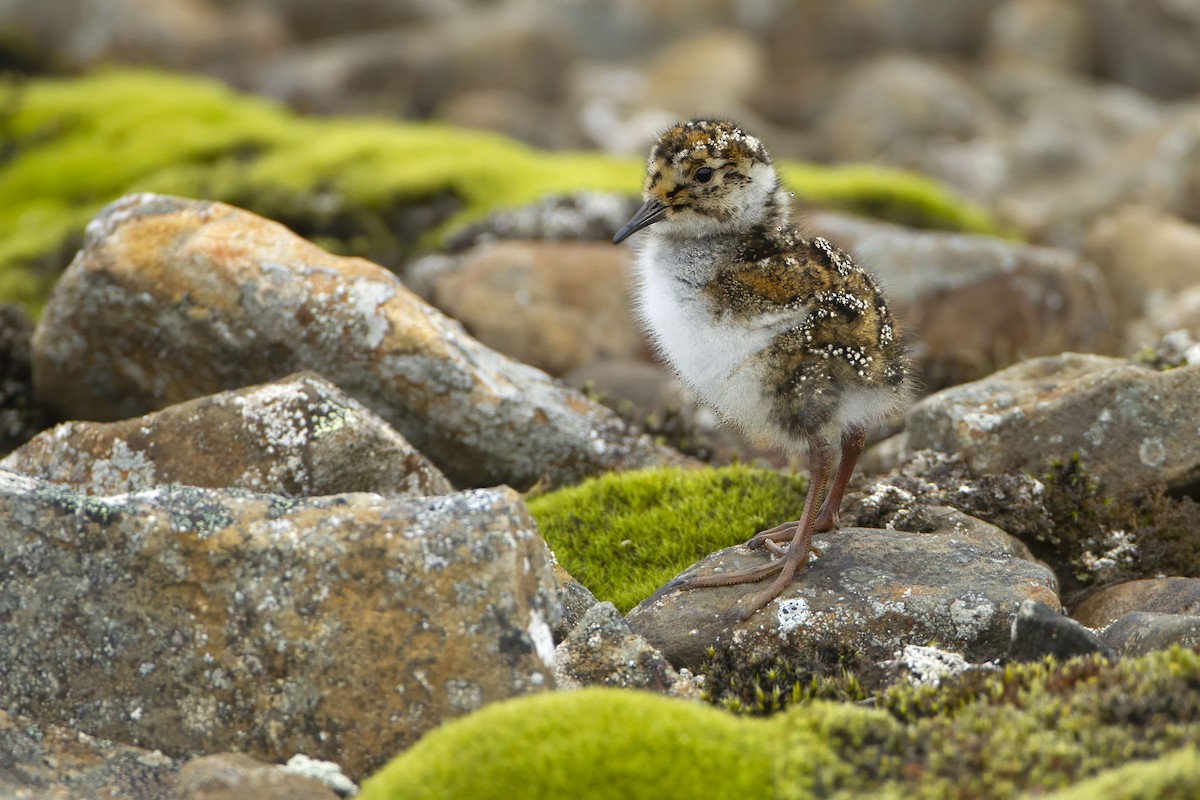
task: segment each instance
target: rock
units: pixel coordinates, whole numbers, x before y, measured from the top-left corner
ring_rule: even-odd
[[[1004,125],[1002,116],[990,101],[963,79],[935,63],[908,56],[884,56],[862,63],[847,76],[819,122],[819,130],[828,154],[837,160],[854,161],[882,160],[891,164],[910,165],[919,153],[931,153],[967,140],[1001,131]]]
[[[632,196],[600,192],[579,192],[571,195],[553,195],[517,208],[497,210],[481,221],[463,226],[447,234],[443,249],[452,253],[462,252],[478,245],[500,240],[536,240],[540,241],[587,240],[610,243],[613,235],[640,206],[640,199]],[[405,271],[404,284],[426,297],[430,281],[419,278],[422,270],[410,268]]]
[[[236,752],[191,758],[180,771],[177,798],[181,800],[336,800],[340,795],[317,780],[290,772],[277,765],[265,763]]]
[[[561,643],[576,626],[590,608],[596,604],[597,600],[590,590],[572,576],[556,562],[552,565],[555,581],[559,588],[559,597],[562,607],[562,613],[553,631],[556,644]]]
[[[1063,615],[1060,609],[1032,600],[1023,601],[1012,623],[1010,644],[1005,660],[1012,662],[1038,661],[1049,655],[1060,660],[1097,653],[1112,657],[1111,652],[1097,634],[1069,617]]]
[[[806,219],[806,228],[839,244],[880,277],[898,320],[911,331],[912,349],[924,384],[934,389],[981,377],[1024,356],[1051,354],[1069,350],[1109,352],[1115,347],[1113,303],[1102,277],[1092,265],[1067,251],[1036,247],[982,236],[914,231],[887,224],[822,213]]]
[[[152,195],[131,195],[107,207],[89,226],[84,247],[56,285],[33,339],[35,385],[40,397],[52,399],[66,417],[108,420],[128,417],[218,391],[271,380],[301,369],[316,370],[391,424],[459,486],[507,484],[524,489],[546,475],[553,483],[568,483],[599,471],[682,461],[682,456],[632,432],[612,412],[557,384],[542,372],[498,355],[463,333],[460,327],[407,291],[391,273],[364,260],[333,256],[267,220],[223,204]]]
[[[67,422],[41,434],[0,462],[0,468],[19,471],[93,495],[117,494],[173,483],[213,488],[239,487],[253,491],[295,496],[329,495],[357,491],[411,497],[446,494],[454,490],[443,475],[382,419],[319,376],[305,371],[275,382],[186,401],[143,417],[113,423]]]
[[[1119,495],[1157,484],[1182,488],[1200,479],[1200,440],[1191,434],[1200,415],[1200,367],[1184,367],[1160,372],[1116,358],[1068,353],[1024,361],[977,382],[944,390],[917,403],[907,416],[908,445],[912,450],[929,449],[958,454],[973,474],[1020,473],[1042,474],[1054,460],[1066,461],[1078,454],[1081,467],[1109,493]]]
[[[1008,60],[1024,64],[1036,64],[1055,71],[1085,73],[1089,70],[1093,56],[1088,17],[1080,4],[1071,0],[1007,0],[996,7],[989,16],[984,47],[986,57],[992,60]]]
[[[1200,133],[1200,110],[1188,107],[1171,115],[1162,123],[1115,148],[1103,160],[1103,169],[1087,170],[1068,178],[1057,177],[1047,182],[1029,182],[1010,190],[996,203],[995,210],[1000,219],[1014,225],[1038,242],[1078,250],[1094,220],[1122,205],[1142,205],[1200,224]]]
[[[555,651],[555,681],[559,689],[572,689],[597,685],[671,693],[674,685],[691,687],[659,652],[631,630],[612,603],[602,602],[593,605]]]
[[[997,552],[1004,552],[1022,559],[1040,564],[1048,569],[1048,565],[1038,561],[1025,543],[994,524],[970,515],[950,506],[928,505],[914,505],[910,507],[897,509],[888,522],[889,529],[926,533],[952,534],[956,539]]]
[[[527,241],[510,241],[481,246],[465,254],[459,268],[441,274],[435,281],[429,297],[433,304],[460,322],[486,346],[557,376],[595,360],[634,357],[644,350],[643,335],[629,313],[629,250],[606,243],[546,243]]]
[[[678,592],[668,583],[626,615],[630,628],[663,653],[674,666],[693,668],[701,662],[708,646],[729,650],[748,664],[777,656],[823,654],[832,665],[838,659],[879,661],[908,645],[936,641],[978,662],[999,656],[1007,645],[1010,621],[1020,601],[1033,598],[1057,607],[1054,576],[1045,569],[1006,552],[959,541],[952,535],[846,528],[836,533],[817,535],[816,544],[826,554],[815,561],[775,600],[744,622],[736,620],[741,607],[765,588],[761,583]],[[749,568],[761,564],[766,557],[741,545],[712,554],[684,572],[680,577]]]
[[[1100,637],[1106,644],[1122,656],[1133,657],[1158,650],[1164,650],[1176,645],[1185,648],[1200,648],[1200,616],[1134,611],[1122,616],[1100,631]]]
[[[49,416],[35,400],[32,383],[30,341],[33,331],[33,323],[21,307],[0,303],[0,454],[7,453],[29,439],[49,423]]]
[[[1100,269],[1112,290],[1123,323],[1128,323],[1149,310],[1156,311],[1185,289],[1200,283],[1196,266],[1200,261],[1200,227],[1145,206],[1129,206],[1120,208],[1097,221],[1089,231],[1085,243],[1085,253]],[[1157,331],[1160,337],[1173,328]]]
[[[913,529],[920,532],[954,533],[960,525],[982,537],[977,543],[1008,550],[1025,559],[1026,548],[1012,537],[1037,538],[1054,524],[1043,504],[1044,486],[1030,475],[989,473],[972,475],[959,455],[924,450],[909,454],[900,467],[848,493],[843,503],[842,523],[861,527]],[[955,509],[960,516],[942,509]]]
[[[1096,50],[1102,69],[1111,78],[1130,85],[1148,94],[1165,98],[1181,98],[1200,91],[1200,8],[1194,3],[1175,0],[1090,0],[1086,3],[1093,25],[1097,46]]]
[[[1156,362],[1164,356],[1174,360],[1173,367],[1185,364],[1200,364],[1200,349],[1188,354],[1200,337],[1200,284],[1196,284],[1158,302],[1152,302],[1151,308],[1141,317],[1126,326],[1123,350],[1140,358],[1146,355],[1148,347],[1152,362]]]
[[[16,715],[0,710],[0,785],[0,794],[7,800],[52,800],[78,798],[120,798],[124,800],[174,800],[177,796],[175,790],[181,762],[154,751],[100,739],[78,731]]]
[[[1200,578],[1171,577],[1128,581],[1102,588],[1088,595],[1072,611],[1072,616],[1081,623],[1092,628],[1102,628],[1128,613],[1135,611],[1183,615],[1200,615]]]
[[[882,664],[892,677],[891,683],[899,679],[903,679],[913,686],[939,687],[944,679],[959,676],[974,667],[959,654],[947,651],[931,646],[905,645],[903,649]]]
[[[352,777],[360,777],[440,723],[494,701],[553,686],[551,629],[559,613],[548,551],[518,495],[505,487],[416,500],[395,500],[364,493],[305,499],[174,486],[104,498],[91,497],[18,473],[0,472],[0,614],[6,622],[0,629],[0,708],[131,744],[157,748],[174,757],[234,749],[265,760],[282,760],[298,752],[339,762]]]

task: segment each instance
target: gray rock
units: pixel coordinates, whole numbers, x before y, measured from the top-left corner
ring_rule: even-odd
[[[1200,90],[1200,4],[1178,0],[1088,0],[1086,6],[1093,23],[1097,43],[1096,52],[1103,70],[1112,78],[1156,97],[1181,98]]]
[[[265,763],[240,753],[224,753],[191,758],[179,772],[178,800],[336,800],[340,795],[319,781],[284,769],[278,765]]]
[[[296,496],[328,495],[359,491],[394,496],[422,496],[446,494],[454,490],[443,475],[381,418],[314,373],[299,373],[276,382],[187,401],[143,417],[112,423],[67,422],[39,435],[0,462],[0,468],[19,471],[95,495],[117,494],[173,483],[213,488],[239,487],[253,491]]]
[[[832,666],[841,658],[881,661],[909,644],[927,644],[932,639],[977,661],[998,657],[1008,644],[1010,621],[1021,601],[1033,598],[1057,607],[1054,576],[1042,567],[1012,556],[1009,552],[963,542],[951,534],[927,534],[849,528],[815,537],[825,555],[811,563],[778,598],[744,622],[738,622],[739,608],[765,588],[764,583],[677,592],[669,583],[626,615],[630,626],[678,667],[695,668],[711,645],[748,664],[779,656],[826,656]],[[762,563],[768,556],[738,545],[705,558],[679,576],[745,569]]]
[[[1011,638],[1006,660],[1014,662],[1038,661],[1049,655],[1062,660],[1074,657],[1099,653],[1112,657],[1112,653],[1098,635],[1075,620],[1062,614],[1061,610],[1033,600],[1026,600],[1021,604],[1017,614],[1012,621]]]
[[[332,256],[273,222],[223,204],[138,194],[109,205],[89,226],[84,247],[56,285],[34,335],[34,379],[39,396],[53,400],[66,418],[121,419],[218,391],[272,380],[303,368],[317,371],[388,421],[459,486],[507,484],[525,489],[544,476],[557,485],[607,470],[683,461],[677,453],[633,432],[612,412],[557,384],[544,373],[501,356],[465,334],[459,326],[411,294],[391,273],[361,259]]]
[[[680,681],[679,674],[663,656],[640,636],[633,632],[611,602],[602,602],[592,605],[566,639],[555,650],[555,675],[557,688],[568,689],[594,685],[668,692]]]
[[[553,566],[554,577],[559,588],[559,596],[562,607],[562,613],[553,631],[555,643],[560,643],[569,635],[590,608],[596,604],[597,600],[590,590],[572,576],[556,562]]]
[[[1056,71],[1086,73],[1090,67],[1093,55],[1091,36],[1087,15],[1081,5],[1073,0],[1007,0],[995,8],[989,17],[986,31],[985,54],[988,59],[1040,65]]]
[[[1200,647],[1200,616],[1135,611],[1124,615],[1099,632],[1101,639],[1121,656],[1134,657],[1158,650],[1166,649],[1176,645],[1186,648]]]
[[[926,386],[936,388],[977,379],[1024,356],[1050,354],[1070,350],[1109,352],[1116,346],[1114,306],[1103,278],[1093,265],[1066,251],[1032,246],[989,237],[919,231],[832,214],[816,214],[806,219],[806,227],[844,247],[880,277],[898,319],[911,333],[911,348]]]
[[[1093,628],[1102,628],[1133,611],[1178,615],[1200,615],[1200,578],[1170,577],[1128,581],[1105,587],[1091,593],[1076,605],[1071,615],[1083,624]]]
[[[0,613],[7,622],[0,628],[0,708],[125,742],[159,749],[174,757],[234,749],[272,762],[300,753],[341,763],[352,777],[362,777],[436,725],[496,700],[553,687],[551,628],[560,613],[547,550],[518,495],[506,487],[417,500],[389,500],[369,493],[305,499],[175,486],[100,499],[17,473],[0,471]]]
[[[75,798],[120,798],[124,800],[175,800],[178,773],[182,762],[154,751],[96,738],[81,731],[39,721],[0,710],[0,795],[7,800],[69,800]]]
[[[959,455],[974,474],[1042,473],[1053,460],[1068,461],[1077,453],[1082,467],[1109,492],[1119,494],[1158,484],[1179,488],[1200,479],[1200,439],[1193,434],[1200,415],[1200,367],[1184,367],[1160,372],[1116,358],[1068,353],[1025,361],[977,382],[947,389],[922,400],[911,409],[907,419],[908,446],[913,450],[932,449]]]

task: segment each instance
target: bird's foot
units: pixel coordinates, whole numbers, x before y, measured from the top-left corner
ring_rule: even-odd
[[[795,537],[800,521],[790,521],[762,531],[747,540],[746,545],[752,549],[764,548],[769,543],[783,543],[792,541]],[[835,515],[822,512],[812,524],[812,533],[826,532],[838,528],[838,523]]]

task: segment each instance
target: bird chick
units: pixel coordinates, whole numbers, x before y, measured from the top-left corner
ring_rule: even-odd
[[[792,453],[809,449],[810,484],[800,518],[758,533],[747,542],[778,557],[747,571],[685,579],[679,589],[740,584],[776,577],[743,611],[743,620],[775,599],[814,554],[813,534],[837,527],[841,500],[865,441],[867,430],[900,412],[911,398],[910,367],[884,297],[873,278],[848,255],[821,237],[804,238],[789,222],[789,196],[760,141],[728,121],[701,119],[676,124],[663,133],[649,154],[641,208],[613,238],[614,245],[645,229],[635,260],[637,277],[635,307],[655,348],[686,384],[725,420],[743,430],[752,441]],[[840,445],[840,458],[834,475],[834,444]]]

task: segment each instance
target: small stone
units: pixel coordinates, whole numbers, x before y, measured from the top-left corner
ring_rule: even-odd
[[[1200,615],[1174,614],[1134,611],[1122,616],[1100,631],[1100,637],[1106,645],[1123,656],[1132,657],[1176,646],[1187,648],[1200,648]]]
[[[1128,581],[1102,588],[1088,595],[1073,609],[1072,616],[1081,623],[1092,628],[1102,628],[1131,612],[1147,612],[1178,615],[1200,615],[1200,578],[1170,577]]]
[[[599,602],[591,607],[556,651],[555,658],[556,685],[562,690],[596,685],[641,689],[669,693],[680,680],[679,674],[663,656],[640,636],[633,632],[611,602]]]
[[[1027,600],[1022,603],[1012,622],[1010,645],[1005,660],[1017,662],[1037,661],[1049,655],[1062,660],[1073,657],[1098,653],[1111,657],[1112,653],[1097,634],[1065,615],[1058,609],[1033,600]]]
[[[318,780],[275,765],[262,762],[241,753],[223,753],[191,758],[179,772],[178,800],[336,800],[340,795]]]

